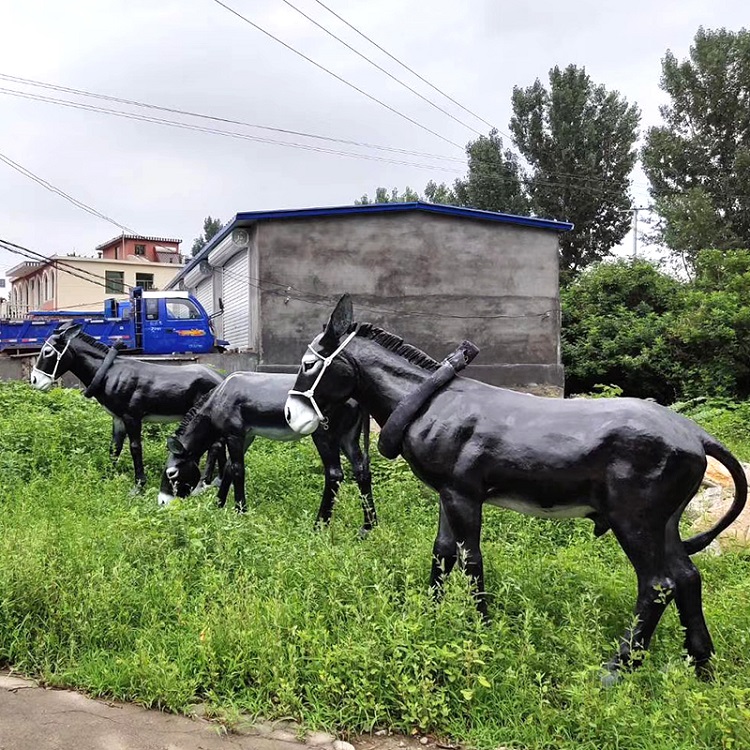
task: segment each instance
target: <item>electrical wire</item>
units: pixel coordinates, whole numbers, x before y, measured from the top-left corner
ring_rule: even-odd
[[[0,93],[56,105],[171,127],[251,141],[297,148],[310,151],[400,165],[437,172],[442,172],[457,176],[456,168],[398,160],[367,154],[358,154],[305,144],[300,144],[255,136],[249,134],[206,127],[112,109],[0,87]],[[546,181],[519,175],[518,181],[534,186],[560,187],[571,190],[597,195],[607,195],[620,196],[620,192],[615,190],[593,188],[589,185]],[[473,175],[504,183],[511,184],[516,180],[484,170],[474,170]],[[577,176],[576,179],[600,182],[602,178]],[[128,229],[129,233],[138,234],[132,230]],[[93,215],[105,217],[97,212]],[[116,221],[115,225],[122,228]]]
[[[133,230],[77,199],[33,173],[4,154],[0,153],[0,160],[21,174],[27,177],[46,189],[57,194],[77,207],[116,226],[122,230],[136,234]]]
[[[0,73],[0,79],[19,84],[43,88],[56,91],[144,108],[228,124],[236,125],[289,135],[358,147],[432,159],[466,163],[464,158],[454,157],[381,145],[360,141],[344,139],[258,124],[170,107],[69,87],[3,73]]]
[[[16,76],[0,72],[0,80],[5,80],[24,85],[43,88],[75,95],[126,104],[133,106],[219,122],[264,130],[360,147],[466,165],[466,158],[455,157],[380,145],[365,142],[336,138],[262,125],[143,102]],[[136,114],[85,105],[69,100],[46,97],[12,89],[0,88],[0,93],[107,114],[138,119]],[[593,176],[583,176],[572,173],[555,171],[548,173],[588,182],[608,183],[610,179]],[[174,125],[175,121],[145,118],[143,121],[166,125]],[[261,142],[293,146],[293,142],[269,140]],[[348,152],[340,152],[331,150],[332,154],[356,157],[361,155]],[[241,136],[230,131],[217,131],[217,134]],[[637,185],[648,187],[647,183],[633,183],[633,187]],[[188,126],[188,123],[177,123],[178,127]],[[410,162],[394,162],[398,164],[412,165]],[[213,133],[213,129],[207,129],[201,132]]]
[[[284,141],[238,132],[206,127],[190,123],[186,123],[97,106],[0,87],[0,94],[4,94],[81,110],[114,116],[187,130],[240,139],[261,143],[297,148],[313,152],[335,155],[431,170],[435,169],[434,165],[424,164],[378,156],[371,154],[363,154],[332,149],[324,147],[288,141]]]
[[[414,119],[360,88],[314,60],[287,43],[275,36],[265,29],[220,0],[212,0],[217,4],[278,43],[313,65],[322,70],[346,85],[395,114],[445,142],[463,151],[463,146],[445,137]]]
[[[320,29],[351,51],[412,93],[435,109],[476,134],[481,136],[483,133],[475,128],[456,117],[454,115],[437,104],[394,75],[341,38],[307,14],[289,0],[282,0],[286,5],[290,7]]]
[[[107,283],[107,279],[105,275],[99,274],[71,265],[70,263],[60,259],[53,259],[41,253],[0,238],[0,242],[7,246],[8,245],[19,250],[30,254],[29,257],[40,262],[52,262],[74,270],[78,273],[83,274],[94,279],[99,283]]]
[[[322,7],[359,35],[413,75],[464,111],[479,120],[491,129],[497,129],[494,125],[460,103],[425,78],[392,54],[341,16],[320,0],[314,0]]]

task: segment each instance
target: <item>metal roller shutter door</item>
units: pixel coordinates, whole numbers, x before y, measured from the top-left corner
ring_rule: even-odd
[[[213,291],[213,285],[212,278],[210,277],[201,281],[195,288],[195,297],[203,307],[210,316],[214,312]]]
[[[249,302],[248,263],[247,250],[238,253],[225,264],[221,270],[222,276],[222,297],[224,305],[223,322],[223,338],[229,341],[230,348],[246,349],[248,345],[249,311]]]

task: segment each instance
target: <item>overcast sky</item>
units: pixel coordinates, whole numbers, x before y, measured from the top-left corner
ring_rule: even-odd
[[[239,211],[347,204],[379,185],[422,189],[429,179],[451,181],[465,173],[465,164],[433,157],[463,158],[462,146],[477,134],[432,108],[321,31],[281,0],[225,0],[226,4],[332,71],[446,139],[438,138],[372,101],[291,52],[211,0],[0,0],[0,73],[256,124],[430,154],[419,156],[342,145],[124,106],[0,80],[1,88],[227,130],[421,165],[415,166],[329,154],[163,126],[21,98],[0,92],[0,153],[84,203],[139,233],[180,238],[187,253],[207,214],[227,220]],[[377,0],[325,0],[326,5],[473,112],[507,133],[512,86],[527,86],[555,65],[584,65],[594,81],[620,92],[642,108],[642,131],[658,122],[660,61],[667,49],[684,59],[698,27],[739,29],[748,19],[747,0],[637,0],[627,3],[604,0],[516,3],[495,0]],[[0,162],[0,237],[42,252],[92,252],[96,245],[121,232],[119,228],[76,207]],[[311,16],[478,131],[487,132],[488,126],[452,105],[379,52],[313,0],[289,0]],[[635,201],[648,200],[643,174],[634,176]],[[21,260],[0,250],[0,272]]]

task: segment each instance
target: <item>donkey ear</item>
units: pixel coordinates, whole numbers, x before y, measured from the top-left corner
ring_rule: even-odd
[[[174,455],[180,455],[184,453],[185,449],[183,445],[177,437],[171,436],[167,440],[167,447],[170,453]]]
[[[353,321],[353,308],[351,298],[349,294],[344,294],[338,302],[324,330],[324,338],[330,338],[336,341],[347,332]]]
[[[82,324],[74,324],[69,326],[62,331],[63,336],[66,341],[70,340],[76,337],[81,333],[82,329]]]

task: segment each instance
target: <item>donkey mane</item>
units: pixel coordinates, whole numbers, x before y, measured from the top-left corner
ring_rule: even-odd
[[[436,371],[441,364],[419,349],[409,344],[405,344],[402,338],[370,323],[359,323],[357,330],[357,336],[369,339],[386,349],[403,357],[408,361],[428,371]]]
[[[201,395],[190,410],[186,413],[174,434],[174,437],[179,438],[184,434],[188,426],[202,409],[208,398],[212,395],[212,391],[209,391]]]
[[[110,347],[86,333],[81,332],[75,337],[90,345],[94,348],[104,353],[109,353]]]

